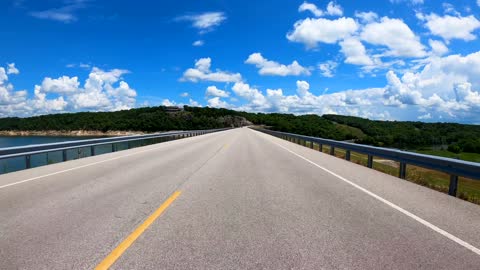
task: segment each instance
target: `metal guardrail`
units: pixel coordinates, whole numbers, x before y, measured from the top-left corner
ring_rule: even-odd
[[[47,154],[47,160],[48,158],[48,153],[61,152],[62,156],[61,160],[58,162],[64,162],[68,160],[67,151],[72,150],[78,150],[78,155],[75,159],[82,158],[80,155],[80,149],[89,149],[89,156],[94,156],[100,154],[96,151],[100,147],[110,146],[106,148],[110,151],[103,152],[108,153],[163,142],[173,140],[226,130],[230,128],[224,128],[222,129],[200,130],[169,132],[143,135],[125,136],[105,138],[92,139],[54,143],[23,146],[18,147],[0,148],[0,162],[7,159],[24,158],[24,164],[23,169],[27,169],[32,168],[32,157],[43,154]],[[119,144],[124,144],[125,149],[120,149]]]
[[[277,137],[300,144],[307,147],[307,142],[311,142],[309,147],[313,148],[313,143],[319,144],[319,151],[323,151],[322,146],[326,145],[330,146],[330,154],[335,155],[335,148],[345,149],[345,159],[350,161],[350,155],[351,151],[367,155],[367,167],[373,168],[373,157],[379,157],[399,162],[399,178],[406,179],[406,168],[407,164],[430,169],[450,174],[449,195],[456,196],[459,176],[480,180],[480,163],[471,162],[448,158],[415,153],[406,151],[371,146],[352,143],[295,134],[275,131],[257,128],[252,129]]]

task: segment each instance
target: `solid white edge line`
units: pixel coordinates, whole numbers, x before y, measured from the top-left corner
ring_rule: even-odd
[[[330,174],[361,191],[385,204],[409,217],[413,219],[434,231],[453,241],[462,246],[468,249],[478,255],[480,255],[480,249],[451,234],[446,231],[423,219],[408,211],[393,203],[370,191],[335,173],[300,155],[281,145],[276,142],[272,141],[273,143],[287,151],[292,154],[306,161]]]
[[[0,186],[0,190],[1,189],[9,187],[28,182],[43,178],[50,176],[59,174],[79,169],[99,164],[115,160],[122,158],[131,156],[150,151],[156,150],[166,145],[164,144],[160,145],[160,146],[140,151],[108,159],[83,165],[76,167],[71,168],[60,171],[31,178]],[[58,164],[64,163],[66,162],[61,162],[59,163],[55,163]],[[208,134],[203,134],[206,135]],[[134,149],[129,149],[132,150]]]

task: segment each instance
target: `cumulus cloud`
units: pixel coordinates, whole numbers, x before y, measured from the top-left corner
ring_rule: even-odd
[[[3,117],[14,115],[18,113],[22,113],[26,110],[28,110],[28,107],[26,103],[27,99],[27,91],[24,90],[20,91],[15,91],[13,85],[8,81],[9,79],[7,72],[4,67],[0,67],[0,116]]]
[[[286,76],[291,75],[295,76],[304,75],[310,75],[309,69],[302,66],[295,60],[291,64],[287,65],[281,64],[277,62],[269,60],[265,58],[259,53],[252,53],[244,63],[255,65],[259,70],[259,75],[282,76]]]
[[[418,13],[417,17],[425,21],[425,25],[430,31],[434,35],[442,37],[444,40],[448,41],[454,39],[460,39],[466,41],[470,41],[476,39],[476,35],[473,34],[474,31],[480,28],[480,21],[471,15],[465,17],[448,15],[440,16],[433,13],[429,15],[425,15]]]
[[[208,86],[206,92],[206,96],[221,97],[225,98],[228,97],[229,97],[229,93],[223,90],[219,89],[215,86]]]
[[[9,63],[11,64],[7,64],[7,72],[5,73],[9,74],[13,74],[18,75],[20,73],[18,69],[15,67],[15,63]]]
[[[417,72],[406,71],[401,75],[391,70],[384,74],[387,82],[384,87],[342,91],[329,94],[316,95],[311,92],[309,83],[305,81],[297,81],[295,94],[289,94],[283,89],[267,89],[263,92],[257,88],[245,83],[236,83],[232,88],[234,94],[238,97],[242,98],[247,102],[231,108],[249,111],[274,112],[279,112],[300,114],[311,113],[320,114],[331,113],[352,115],[377,119],[400,120],[406,120],[417,119],[433,121],[480,122],[480,52],[467,55],[434,56],[426,59],[422,68]]]
[[[419,39],[409,27],[401,19],[392,19],[384,16],[379,22],[373,22],[366,25],[361,32],[360,37],[362,40],[374,45],[378,45],[385,46],[390,50],[386,52],[386,56],[405,57],[422,57],[426,55],[424,46],[420,43]]]
[[[431,113],[426,113],[426,114],[418,116],[417,118],[420,120],[425,120],[432,119]]]
[[[78,81],[78,77],[73,77],[63,76],[57,79],[54,79],[47,77],[44,79],[41,85],[40,90],[46,93],[53,93],[64,94],[76,92],[79,88],[80,82]]]
[[[429,39],[429,44],[432,50],[432,52],[434,55],[441,56],[447,53],[448,53],[449,49],[448,48],[443,42],[436,40]]]
[[[254,108],[261,110],[263,108],[267,105],[267,101],[263,94],[257,89],[253,87],[252,87],[248,84],[242,82],[238,82],[233,85],[232,89],[235,94],[240,97],[248,101],[249,102],[251,107]]]
[[[367,12],[357,12],[359,11],[355,12],[355,17],[359,19],[362,23],[370,23],[377,20],[378,18],[378,14],[374,12],[371,11]]]
[[[194,42],[193,43],[192,45],[196,47],[199,47],[204,45],[204,41],[202,40],[198,40]]]
[[[188,15],[181,16],[176,18],[177,21],[188,21],[192,23],[192,27],[198,29],[200,34],[209,32],[213,30],[224,22],[227,18],[224,12],[206,12],[204,13]]]
[[[170,101],[169,99],[164,99],[163,101],[162,99],[161,105],[164,106],[175,106],[178,104],[174,101]]]
[[[334,44],[340,40],[350,36],[358,30],[359,26],[354,19],[342,17],[334,20],[331,20],[323,18],[313,19],[315,18],[309,18],[297,21],[294,25],[294,29],[287,34],[287,39],[293,42],[297,42],[305,44],[308,48],[312,48],[316,47],[318,43]]]
[[[211,64],[211,58],[202,58],[195,61],[195,68],[190,68],[186,70],[180,80],[183,81],[188,81],[195,82],[202,81],[225,82],[237,82],[241,81],[242,77],[240,73],[233,73],[217,70],[214,72],[210,70]]]
[[[332,1],[330,1],[327,6],[325,11],[320,9],[314,4],[306,2],[300,5],[298,10],[299,12],[310,11],[314,16],[318,17],[327,16],[325,15],[334,16],[342,16],[343,14],[343,10],[341,6]]]
[[[325,77],[333,77],[334,75],[334,73],[338,65],[338,63],[330,60],[323,63],[320,63],[318,66],[321,75]]]
[[[310,86],[308,82],[304,81],[298,81],[296,82],[297,88],[297,92],[299,96],[303,97],[308,93],[309,93]],[[279,92],[279,94],[281,93],[283,92]]]
[[[41,84],[34,86],[33,97],[29,99],[26,90],[19,91],[15,91],[13,85],[8,80],[7,72],[4,67],[0,67],[0,116],[27,116],[60,112],[72,112],[85,110],[104,111],[127,109],[134,107],[136,99],[136,91],[129,86],[128,83],[122,80],[122,75],[129,72],[125,70],[115,69],[107,71],[97,68],[92,69],[83,87],[81,87],[78,77],[72,77],[64,76],[54,79],[48,77],[44,78]],[[9,74],[18,74],[19,72],[12,72]]]
[[[372,65],[373,63],[372,59],[367,55],[365,47],[357,38],[352,37],[344,40],[340,42],[341,52],[346,56],[345,63],[356,65]]]
[[[221,97],[214,97],[207,100],[207,103],[209,107],[222,108],[227,108],[231,107],[231,105],[224,101],[219,98]]]

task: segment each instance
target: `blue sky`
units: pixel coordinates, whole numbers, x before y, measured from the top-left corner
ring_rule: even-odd
[[[447,2],[428,0],[342,1],[144,1],[59,0],[42,1],[26,0],[5,0],[0,3],[0,20],[2,24],[0,50],[0,116],[20,116],[79,111],[106,111],[157,105],[186,105],[221,107],[250,111],[296,113],[337,113],[377,119],[480,123],[480,62],[479,19],[480,3],[475,0]]]

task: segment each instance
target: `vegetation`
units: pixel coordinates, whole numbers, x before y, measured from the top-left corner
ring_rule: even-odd
[[[130,131],[157,132],[155,131],[206,129],[246,125],[251,123],[259,125],[264,125],[274,130],[339,140],[351,140],[358,143],[403,149],[412,149],[422,151],[430,151],[434,154],[447,156],[446,152],[454,154],[461,158],[471,156],[459,154],[467,152],[480,154],[480,126],[451,123],[432,123],[388,121],[374,121],[357,117],[334,115],[301,115],[270,113],[272,114],[239,112],[227,109],[203,108],[186,106],[182,108],[160,106],[111,112],[88,112],[48,115],[25,118],[6,118],[0,119],[0,130],[38,131],[49,130]]]
[[[480,126],[476,125],[468,125],[453,123],[437,123],[386,121],[374,121],[356,117],[333,115],[324,115],[323,118],[337,123],[346,125],[360,129],[366,136],[356,141],[360,143],[379,146],[393,147],[403,149],[417,149],[427,147],[438,146],[455,153],[465,152],[480,153]]]

